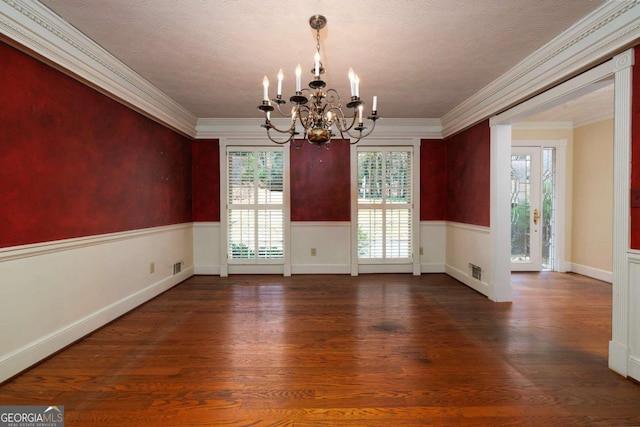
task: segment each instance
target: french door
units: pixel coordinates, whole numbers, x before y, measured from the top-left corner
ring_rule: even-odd
[[[281,148],[247,147],[228,147],[227,154],[227,260],[230,264],[266,264],[283,263],[285,250],[284,241],[285,204],[283,178],[283,152]]]
[[[413,151],[411,147],[387,147],[359,148],[357,154],[357,236],[358,262],[362,264],[409,263],[413,262]]]
[[[542,210],[541,183],[542,179],[541,168],[541,147],[512,147],[511,166],[511,271],[540,271],[542,264]]]

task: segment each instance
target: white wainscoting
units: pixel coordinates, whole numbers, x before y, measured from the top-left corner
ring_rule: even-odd
[[[628,376],[640,382],[640,335],[638,332],[640,329],[640,252],[635,251],[628,253],[629,289],[629,301],[628,305],[629,311],[629,344],[628,367]]]
[[[349,274],[351,261],[350,222],[291,222],[292,274]],[[221,255],[220,242],[220,222],[197,222],[193,224],[194,262],[194,274],[219,275]],[[445,273],[445,268],[447,237],[447,221],[422,221],[420,225],[420,244],[422,251],[420,258],[421,273]],[[258,270],[253,266],[255,271],[244,271],[245,273],[280,274],[280,271],[273,270],[275,266],[264,266],[270,270]],[[381,267],[387,272],[395,272],[399,266],[389,265]],[[403,266],[402,272],[411,271],[409,267]],[[314,247],[316,255],[311,254]]]
[[[447,222],[446,239],[446,261],[445,272],[456,279],[486,296],[489,296],[489,280],[491,273],[490,247],[491,243],[490,238],[490,228],[454,222]],[[473,278],[471,272],[470,263],[480,267],[482,271],[480,280]]]
[[[291,223],[291,265],[292,274],[350,274],[351,246],[351,229],[350,222],[335,222],[331,221],[313,222],[305,222],[300,221]],[[312,248],[315,248],[315,255],[312,255]]]
[[[446,221],[422,221],[420,224],[420,248],[422,249],[420,257],[420,263],[421,273],[445,273],[446,257],[447,233],[447,225]]]
[[[195,222],[193,228],[194,274],[213,275],[220,275],[220,270],[221,251],[220,244],[220,222]]]
[[[184,280],[193,274],[193,246],[192,223],[146,229],[0,249],[0,323],[3,329],[0,344],[0,382],[6,380]],[[182,263],[182,272],[174,274],[174,263]]]

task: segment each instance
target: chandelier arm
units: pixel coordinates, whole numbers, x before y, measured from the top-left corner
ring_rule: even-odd
[[[265,125],[261,125],[269,130],[272,129],[280,133],[288,133],[290,134],[295,132],[295,126],[294,122],[288,129],[284,130],[282,130],[278,128],[272,124],[271,120],[266,120]]]
[[[309,118],[314,116],[313,115],[312,111],[308,105],[299,106],[297,118],[300,123],[305,131],[306,132],[311,126],[313,122],[313,118]]]
[[[353,129],[356,123],[356,115],[354,114],[355,115],[351,117],[347,117],[343,116],[342,119],[341,130],[344,132],[349,133],[350,130]],[[347,120],[351,120],[351,124],[347,125]]]
[[[276,103],[276,107],[278,111],[279,114],[284,117],[290,117],[292,116],[291,112],[287,113],[288,112],[283,112],[281,108],[281,104],[284,105],[285,103],[283,102],[281,103]]]
[[[282,145],[286,144],[294,139],[294,136],[297,134],[294,132],[290,133],[288,139],[280,141],[275,139],[271,136],[270,131],[271,128],[267,128],[267,135],[270,141],[271,141],[277,144]],[[284,133],[286,132],[281,132]]]
[[[304,145],[304,140],[305,142],[306,138],[307,137],[296,140],[297,139],[292,139],[292,141],[291,143],[294,148],[299,149]],[[296,143],[296,141],[299,141],[299,143]]]
[[[329,111],[335,116],[331,122],[335,125],[339,132],[340,132],[344,131],[345,127],[344,125],[343,127],[343,122],[346,124],[344,113],[340,107],[330,104]]]
[[[341,101],[341,98],[338,91],[332,88],[326,90],[325,96],[326,98],[326,102],[334,108],[342,109]],[[337,108],[332,105],[337,102]]]
[[[361,128],[361,129],[357,135],[353,135],[350,131],[346,131],[347,134],[352,138],[357,138],[357,139],[349,144],[353,145],[357,143],[363,138],[365,138],[369,136],[373,131],[375,129],[377,118],[375,119],[371,119],[369,120],[373,123],[372,124],[371,128],[367,132],[363,134],[362,131],[368,128]]]

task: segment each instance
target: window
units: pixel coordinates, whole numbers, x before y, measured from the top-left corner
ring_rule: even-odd
[[[358,151],[357,166],[357,244],[359,260],[383,260],[408,261],[412,259],[413,222],[412,149],[378,147]]]
[[[258,148],[251,147],[241,148],[229,147],[227,154],[227,192],[228,244],[227,248],[228,260],[243,263],[258,263],[281,262],[284,258],[284,215],[283,178],[283,151],[279,149]]]

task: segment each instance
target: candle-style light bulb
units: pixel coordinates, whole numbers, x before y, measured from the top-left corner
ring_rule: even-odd
[[[359,124],[362,124],[363,122],[363,106],[361,103],[358,107],[358,110]]]
[[[377,111],[377,96],[373,96],[372,109],[372,111]]]
[[[354,79],[355,89],[355,95],[353,96],[359,97],[359,86],[360,80],[358,75],[355,75]]]
[[[327,122],[331,123],[332,121],[332,113],[330,110],[327,114]]]
[[[266,75],[265,75],[263,79],[263,99],[266,101],[270,100],[269,99],[268,93],[269,81]]]
[[[301,90],[301,68],[300,64],[298,64],[295,71],[296,79],[296,92],[300,92]]]
[[[282,88],[283,76],[284,78],[282,69],[280,69],[278,73],[278,78],[277,93],[278,97],[280,97],[282,93]]]
[[[354,76],[355,76],[354,72],[352,68],[349,68],[348,75],[350,83],[350,89],[352,98],[353,97],[355,93],[354,80]]]
[[[314,69],[315,77],[319,77],[320,75],[320,56],[319,52],[316,52],[314,56]]]

